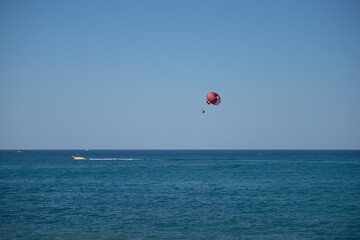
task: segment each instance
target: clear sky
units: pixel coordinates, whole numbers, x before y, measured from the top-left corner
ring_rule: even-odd
[[[79,1],[75,0],[53,1],[1,0],[0,8],[0,149],[250,149],[360,149],[360,1],[303,0],[265,1],[258,0],[238,1],[179,0]],[[220,106],[208,106],[204,100],[208,91],[215,91],[223,98]]]

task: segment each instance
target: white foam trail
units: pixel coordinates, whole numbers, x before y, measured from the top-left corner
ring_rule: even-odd
[[[118,160],[127,161],[138,160],[142,160],[142,159],[126,158],[88,158],[84,160]]]

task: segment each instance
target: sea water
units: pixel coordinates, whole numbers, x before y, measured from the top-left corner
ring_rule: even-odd
[[[93,150],[35,151],[0,151],[0,239],[360,239],[360,151],[273,151],[257,150],[249,151],[211,150],[175,150],[97,151]],[[86,160],[73,160],[71,156],[78,154],[82,155]]]

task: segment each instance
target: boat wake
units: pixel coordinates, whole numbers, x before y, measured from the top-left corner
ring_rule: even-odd
[[[142,160],[144,159],[128,158],[88,158],[85,160],[98,160],[103,161],[101,160],[114,161],[129,161],[138,160]]]

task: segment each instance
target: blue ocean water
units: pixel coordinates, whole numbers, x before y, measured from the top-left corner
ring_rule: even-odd
[[[56,150],[52,151],[0,151],[0,239],[7,239],[360,239],[360,151],[272,151],[258,150],[254,151],[206,150],[163,150],[109,151]],[[80,153],[86,160],[73,160],[70,156]]]

